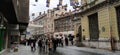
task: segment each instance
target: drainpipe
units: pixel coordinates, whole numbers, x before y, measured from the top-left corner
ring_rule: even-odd
[[[110,26],[110,40],[111,50],[114,51],[116,50],[114,49],[116,46],[115,42],[113,41],[116,41],[114,37],[113,36],[112,24],[112,20],[110,14],[110,3],[109,5],[110,0],[107,0],[108,4],[107,3],[108,9],[109,20]],[[114,45],[114,46],[113,47],[113,45]]]

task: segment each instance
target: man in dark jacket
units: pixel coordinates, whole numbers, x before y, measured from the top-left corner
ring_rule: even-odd
[[[70,33],[68,37],[69,37],[69,40],[73,46],[73,41],[74,35],[73,37]]]
[[[38,43],[39,49],[40,51],[42,48],[42,39],[39,39]]]
[[[36,49],[36,40],[37,39],[33,38],[31,40],[31,51],[35,51]]]
[[[54,38],[52,39],[53,43],[53,51],[56,51],[57,46],[58,42],[56,38]]]
[[[68,46],[68,39],[69,38],[65,37],[65,45]]]

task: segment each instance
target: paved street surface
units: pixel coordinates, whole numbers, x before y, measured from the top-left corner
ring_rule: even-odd
[[[28,46],[21,46],[20,45],[19,50],[18,52],[11,52],[3,54],[1,55],[120,55],[120,52],[111,52],[106,50],[94,49],[82,47],[69,46],[65,47],[58,47],[56,52],[40,51],[38,49],[34,52],[31,52],[30,47]]]

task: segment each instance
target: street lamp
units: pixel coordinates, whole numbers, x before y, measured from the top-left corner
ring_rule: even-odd
[[[109,21],[110,25],[110,38],[111,50],[114,51],[116,50],[116,40],[114,36],[113,35],[113,31],[112,24],[113,26],[112,21],[112,19],[110,13],[110,8],[111,10],[110,5],[110,4],[112,1],[111,0],[107,0],[107,6],[109,18],[110,22]]]

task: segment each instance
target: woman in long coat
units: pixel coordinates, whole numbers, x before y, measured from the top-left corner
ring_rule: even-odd
[[[49,40],[48,38],[48,43],[49,51],[51,51],[53,47],[53,43],[51,37]]]

